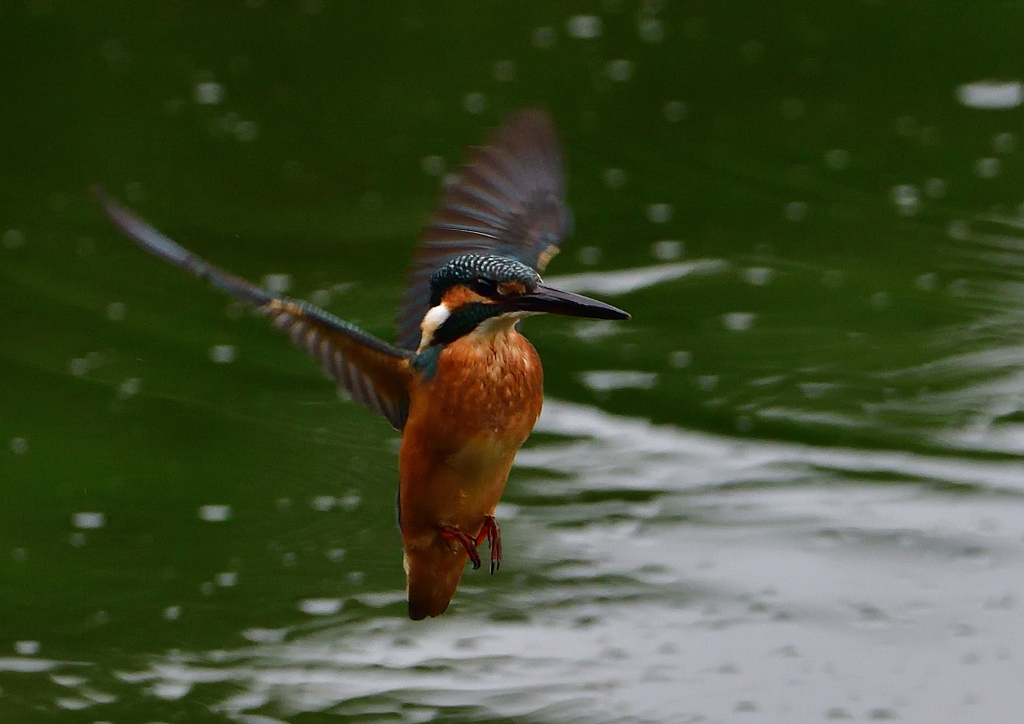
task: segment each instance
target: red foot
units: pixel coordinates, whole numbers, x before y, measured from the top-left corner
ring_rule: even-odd
[[[475,542],[478,547],[486,539],[488,542],[490,550],[490,573],[492,574],[500,567],[501,553],[501,543],[500,530],[494,516],[486,516],[482,527]]]
[[[477,548],[476,541],[465,533],[451,526],[445,526],[441,528],[440,532],[446,543],[451,547],[453,543],[458,543],[463,547],[473,564],[474,570],[480,568],[481,563]]]
[[[445,526],[441,528],[440,532],[446,543],[450,546],[454,543],[461,545],[466,552],[473,564],[474,570],[480,569],[481,561],[477,548],[487,539],[490,550],[490,570],[492,574],[499,568],[501,557],[501,549],[500,530],[493,516],[486,516],[482,527],[476,539],[452,526]]]

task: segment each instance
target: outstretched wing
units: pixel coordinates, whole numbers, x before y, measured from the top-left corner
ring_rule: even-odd
[[[93,187],[93,193],[117,228],[144,249],[202,279],[209,280],[213,285],[270,317],[276,327],[289,334],[294,343],[318,361],[326,374],[349,392],[352,398],[384,417],[397,429],[401,430],[405,422],[409,402],[407,392],[412,373],[409,366],[410,352],[393,346],[319,308],[298,300],[277,297],[241,278],[221,270],[184,248],[114,201],[100,187]]]
[[[559,143],[550,118],[544,110],[528,109],[512,114],[504,125],[490,134],[487,145],[473,149],[466,164],[457,171],[457,179],[444,193],[441,204],[425,232],[411,269],[407,288],[401,302],[398,319],[398,346],[416,351],[421,335],[420,325],[429,305],[429,280],[434,271],[456,255],[475,252],[512,257],[542,272],[572,228],[571,215],[564,199],[565,187]]]

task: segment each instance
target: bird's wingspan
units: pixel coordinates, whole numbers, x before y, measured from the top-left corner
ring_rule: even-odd
[[[324,371],[356,400],[387,419],[397,430],[403,428],[408,411],[408,384],[413,374],[408,363],[413,353],[391,345],[319,308],[301,301],[275,296],[242,278],[219,269],[165,236],[136,215],[113,200],[100,187],[93,187],[93,193],[117,228],[144,249],[202,279],[269,316],[277,328],[289,334],[294,343],[319,362]]]
[[[472,150],[466,164],[458,170],[455,182],[446,189],[439,207],[425,232],[410,272],[407,288],[401,302],[398,319],[398,346],[411,350],[418,349],[421,333],[420,325],[429,305],[429,279],[433,272],[454,256],[474,252],[513,257],[541,272],[556,253],[572,226],[571,214],[565,203],[565,188],[561,154],[555,130],[548,114],[541,109],[527,109],[510,115],[505,124],[491,133],[486,145]]]

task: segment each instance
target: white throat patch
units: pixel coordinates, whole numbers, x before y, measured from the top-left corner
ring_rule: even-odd
[[[518,310],[502,314],[498,316],[487,319],[480,323],[470,334],[485,338],[489,338],[510,331],[518,321],[527,316],[532,316],[537,313]]]
[[[426,349],[433,341],[434,336],[439,327],[450,317],[451,310],[442,303],[430,309],[426,314],[421,324],[421,341],[418,351]]]

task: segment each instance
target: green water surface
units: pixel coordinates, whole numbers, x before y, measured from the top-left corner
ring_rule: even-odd
[[[438,2],[17,0],[0,8],[0,721],[9,722],[606,722],[1017,721],[1024,706],[1024,314],[1024,172],[1020,146],[1021,2]],[[633,313],[625,325],[532,318],[525,327],[546,365],[546,412],[513,471],[501,509],[506,557],[498,576],[469,572],[448,614],[431,622],[406,621],[400,542],[394,519],[398,436],[385,421],[340,398],[314,365],[264,322],[119,237],[87,194],[97,181],[172,237],[229,271],[275,282],[388,340],[408,260],[447,171],[509,111],[530,104],[550,109],[564,142],[576,228],[547,281],[600,297]]]

